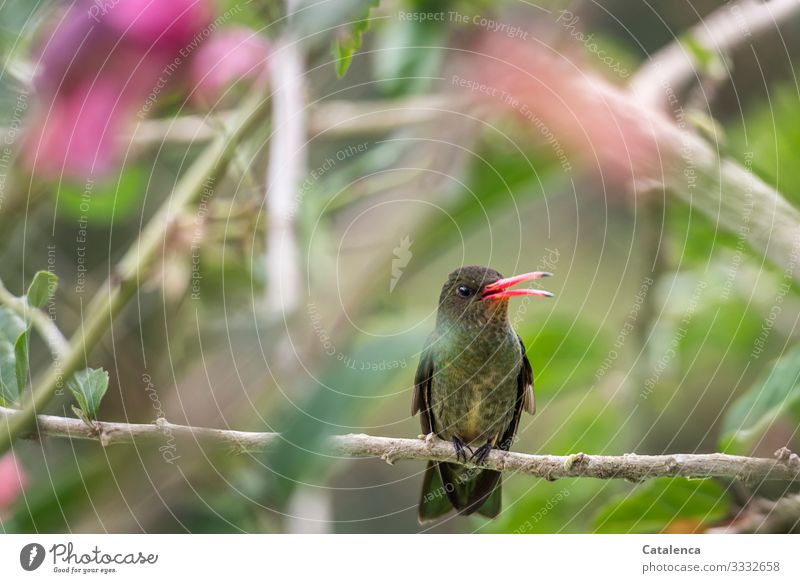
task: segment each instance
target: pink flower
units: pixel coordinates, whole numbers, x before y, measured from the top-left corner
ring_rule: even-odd
[[[137,112],[143,117],[152,105],[186,78],[186,65],[210,31],[208,27],[213,16],[213,4],[211,0],[101,0],[80,0],[67,9],[56,28],[52,30],[41,53],[35,82],[40,102],[31,127],[24,154],[28,164],[44,174],[80,177],[108,172],[118,161],[123,144],[124,131],[135,119]]]
[[[547,46],[493,37],[484,39],[474,57],[470,57],[464,66],[458,89],[488,103],[494,111],[504,111],[512,114],[522,121],[521,127],[538,140],[550,142],[554,149],[563,147],[571,157],[580,161],[586,170],[594,171],[620,185],[626,185],[659,174],[661,165],[677,158],[674,149],[659,147],[663,143],[674,142],[674,127],[664,116],[641,105],[623,88],[616,87],[567,55]]]
[[[28,486],[28,478],[23,468],[18,463],[14,455],[9,453],[0,458],[0,514],[10,509],[13,505],[21,493]]]
[[[205,105],[212,104],[219,100],[230,87],[238,83],[258,81],[265,77],[267,59],[271,48],[269,42],[252,30],[244,27],[237,27],[222,31],[207,42],[200,49],[191,64],[190,74],[194,89],[192,97],[197,103]]]
[[[205,29],[211,21],[215,12],[212,3],[207,0],[123,0],[108,10],[105,22],[120,33],[126,34],[130,40],[174,56],[181,48],[189,52],[195,48],[194,40],[200,41]],[[205,30],[206,35],[211,30]]]

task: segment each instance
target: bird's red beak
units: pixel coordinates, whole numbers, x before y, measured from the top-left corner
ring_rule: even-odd
[[[543,290],[535,289],[520,289],[514,290],[508,289],[515,285],[524,282],[542,278],[552,276],[552,273],[546,272],[531,272],[528,273],[502,279],[485,286],[483,294],[481,299],[485,300],[487,299],[496,300],[519,296],[528,296],[553,297],[552,293]]]

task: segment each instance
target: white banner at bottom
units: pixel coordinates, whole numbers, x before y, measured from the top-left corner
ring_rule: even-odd
[[[222,580],[229,582],[251,580],[276,581],[311,580],[329,582],[452,581],[454,577],[467,576],[470,581],[507,576],[523,581],[611,577],[616,581],[668,580],[678,575],[689,580],[717,581],[800,582],[800,538],[790,535],[332,535],[0,535],[0,581],[100,581],[119,582],[164,581],[168,578],[197,577],[197,581]]]

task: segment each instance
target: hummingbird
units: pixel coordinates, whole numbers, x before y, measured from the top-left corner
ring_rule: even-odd
[[[412,415],[420,414],[421,428],[426,435],[431,433],[453,444],[457,460],[481,465],[493,449],[510,450],[523,411],[534,415],[535,409],[533,373],[523,342],[510,323],[508,316],[509,298],[520,296],[553,297],[551,293],[537,289],[509,289],[517,284],[553,275],[547,272],[532,272],[504,279],[497,270],[481,266],[464,266],[452,272],[440,291],[435,328],[425,343],[415,376]],[[497,517],[501,508],[500,472],[448,462],[428,461],[417,513],[419,523],[431,521],[454,509],[461,515],[477,513],[490,518]]]

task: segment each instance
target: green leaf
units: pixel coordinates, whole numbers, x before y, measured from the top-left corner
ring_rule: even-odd
[[[687,523],[682,529],[692,525],[692,529],[724,519],[728,512],[729,499],[724,489],[712,480],[689,480],[682,478],[660,478],[639,486],[635,490],[612,501],[600,510],[593,521],[595,532],[606,533],[654,533],[664,531],[673,523],[679,521]]]
[[[725,451],[745,452],[749,448],[749,444],[763,433],[770,424],[781,414],[787,411],[800,402],[800,346],[796,346],[775,361],[762,375],[746,393],[739,397],[725,415],[722,425],[721,448]]]
[[[334,57],[336,59],[335,64],[337,75],[342,78],[349,68],[354,55],[360,48],[363,42],[363,35],[369,27],[370,23],[369,15],[372,8],[377,6],[381,0],[369,0],[364,4],[363,11],[363,17],[350,25],[349,29],[333,41],[331,50]]]
[[[16,314],[7,308],[0,306],[0,403],[4,406],[11,406],[18,403],[22,385],[18,384],[17,358],[15,352],[16,343],[26,329],[24,321]]]
[[[95,369],[87,368],[74,374],[67,382],[67,386],[77,401],[80,408],[90,419],[95,419],[101,401],[108,387],[109,379],[108,373],[102,369]]]
[[[109,177],[97,182],[62,182],[57,190],[58,213],[63,216],[73,218],[79,221],[81,225],[102,226],[126,220],[140,208],[138,204],[142,199],[142,193],[147,189],[147,175],[143,169],[135,166],[126,165],[118,175]]]
[[[57,285],[58,279],[56,275],[48,271],[38,271],[35,275],[27,291],[27,300],[29,305],[36,308],[40,308],[46,305],[54,293]]]
[[[452,31],[441,23],[436,21],[410,22],[397,19],[390,19],[381,25],[380,34],[375,36],[375,49],[380,58],[372,59],[370,63],[384,95],[399,96],[426,92],[430,90],[434,78],[438,78],[445,56],[448,36]]]
[[[13,344],[19,336],[26,328],[25,321],[15,313],[6,307],[0,307],[0,337]]]
[[[723,55],[719,52],[703,45],[694,37],[690,35],[686,35],[681,38],[681,43],[697,64],[703,73],[715,79],[719,79],[724,78],[727,73],[726,61]]]
[[[27,383],[29,363],[29,335],[30,327],[19,335],[14,344],[15,370],[15,375],[18,392],[22,392]]]
[[[5,339],[0,337],[0,403],[4,406],[12,406],[18,403],[20,393],[19,387],[17,381],[14,346]]]
[[[800,172],[794,171],[796,164],[796,154],[800,148],[800,102],[797,98],[797,90],[794,83],[786,83],[770,88],[770,100],[753,100],[741,122],[728,126],[730,146],[729,151],[735,153],[735,157],[741,164],[752,168],[754,174],[776,188],[791,202],[800,203]]]

